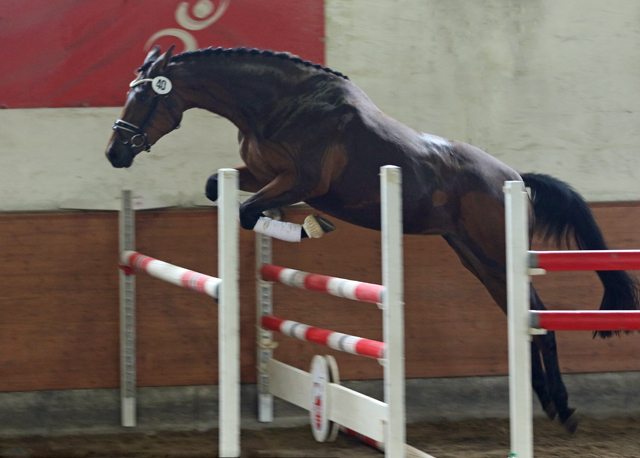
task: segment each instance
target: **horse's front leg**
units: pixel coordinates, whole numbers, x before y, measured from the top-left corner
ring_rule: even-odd
[[[335,230],[335,225],[319,215],[309,215],[302,225],[274,220],[264,216],[264,212],[276,208],[280,208],[297,203],[309,197],[309,190],[302,186],[295,186],[298,181],[292,174],[285,173],[278,176],[271,182],[260,190],[240,206],[240,223],[243,228],[286,241],[297,242],[306,237],[318,238],[327,233]]]
[[[262,189],[265,184],[260,182],[249,170],[245,165],[234,168],[239,172],[239,189],[243,191],[255,193]],[[205,189],[205,193],[208,199],[215,202],[218,197],[218,172],[209,177]]]

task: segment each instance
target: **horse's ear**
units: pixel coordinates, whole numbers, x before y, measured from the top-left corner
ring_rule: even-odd
[[[156,45],[148,54],[145,59],[143,66],[149,63],[155,62],[158,58],[160,55],[161,49],[159,45]]]
[[[163,72],[166,67],[170,61],[172,56],[175,45],[171,45],[171,47],[159,58],[153,63],[150,70],[149,75],[157,75]]]

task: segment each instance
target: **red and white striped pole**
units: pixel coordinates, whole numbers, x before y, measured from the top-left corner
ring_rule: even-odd
[[[381,359],[385,357],[385,351],[386,345],[382,342],[372,340],[314,327],[290,320],[283,319],[272,315],[266,315],[262,317],[261,324],[263,328],[283,334],[303,341],[307,341],[315,343],[344,352],[377,359]]]
[[[274,282],[301,289],[320,292],[336,296],[364,302],[377,303],[383,303],[384,286],[334,277],[310,273],[269,264],[264,264],[260,269],[261,278],[266,281]]]
[[[193,290],[207,295],[216,299],[219,298],[218,289],[222,281],[221,279],[173,265],[139,253],[134,251],[122,251],[120,260],[122,264],[135,270],[184,288]]]

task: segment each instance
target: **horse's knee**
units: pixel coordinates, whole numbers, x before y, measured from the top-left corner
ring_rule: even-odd
[[[249,230],[253,230],[259,218],[251,218],[247,217],[243,218],[241,215],[240,220],[240,226],[244,229]]]
[[[209,177],[206,186],[205,191],[206,197],[212,201],[216,201],[218,197],[218,174],[216,173]]]
[[[241,204],[239,214],[240,226],[244,229],[249,230],[253,230],[260,217],[262,215],[262,211],[255,211],[250,208],[246,206],[246,202]]]

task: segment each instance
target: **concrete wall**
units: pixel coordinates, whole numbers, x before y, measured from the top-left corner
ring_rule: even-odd
[[[118,389],[76,390],[0,393],[0,438],[25,435],[54,436],[74,434],[110,434],[132,432],[132,428],[120,427],[120,394]],[[451,421],[482,418],[509,418],[508,377],[494,377],[410,379],[406,385],[407,407],[407,422],[430,421]],[[184,387],[151,387],[137,389],[137,433],[152,433],[160,431],[208,430],[219,426],[218,417],[219,399],[217,386],[200,385]],[[572,404],[578,408],[581,415],[601,419],[610,417],[635,416],[640,415],[640,399],[637,395],[637,387],[640,382],[640,372],[621,373],[575,374],[564,376]],[[242,384],[241,389],[241,427],[247,429],[289,427],[309,424],[309,412],[277,398],[274,399],[274,422],[264,423],[258,422],[256,416],[257,395],[255,384]],[[384,400],[382,381],[346,381],[344,386],[380,400]],[[535,398],[532,414],[539,419],[546,417]]]
[[[640,74],[640,3],[630,0],[599,1],[595,0],[475,0],[427,0],[378,2],[329,0],[327,11],[328,63],[348,73],[385,112],[416,129],[473,143],[518,170],[550,173],[570,182],[593,201],[636,200],[640,197],[640,186],[633,176],[638,163],[635,155],[639,138]]]
[[[326,0],[327,64],[344,73],[364,89],[383,111],[419,130],[473,143],[519,170],[550,173],[570,182],[591,201],[640,200],[640,182],[633,177],[637,162],[634,152],[640,139],[638,108],[640,104],[640,3],[634,0],[513,0],[508,2],[493,0],[400,0],[381,2],[362,0]],[[161,140],[150,155],[142,154],[131,170],[113,170],[103,155],[113,121],[120,115],[120,107],[67,109],[0,110],[0,211],[54,209],[62,205],[116,208],[119,189],[126,186],[146,195],[162,196],[165,202],[191,206],[201,199],[206,178],[219,167],[239,165],[235,129],[229,122],[201,111],[188,112],[181,129]]]
[[[131,169],[114,169],[103,155],[113,123],[120,116],[121,108],[71,108],[67,109],[34,109],[0,110],[0,138],[2,142],[0,157],[0,211],[57,209],[61,206],[74,208],[117,209],[120,189],[133,189],[136,193],[161,199],[167,205],[192,205],[195,199],[204,199],[204,186],[209,175],[221,167],[229,167],[241,164],[237,150],[237,131],[229,121],[202,110],[191,110],[186,113],[181,128],[166,136],[152,150],[151,154],[141,153]]]

